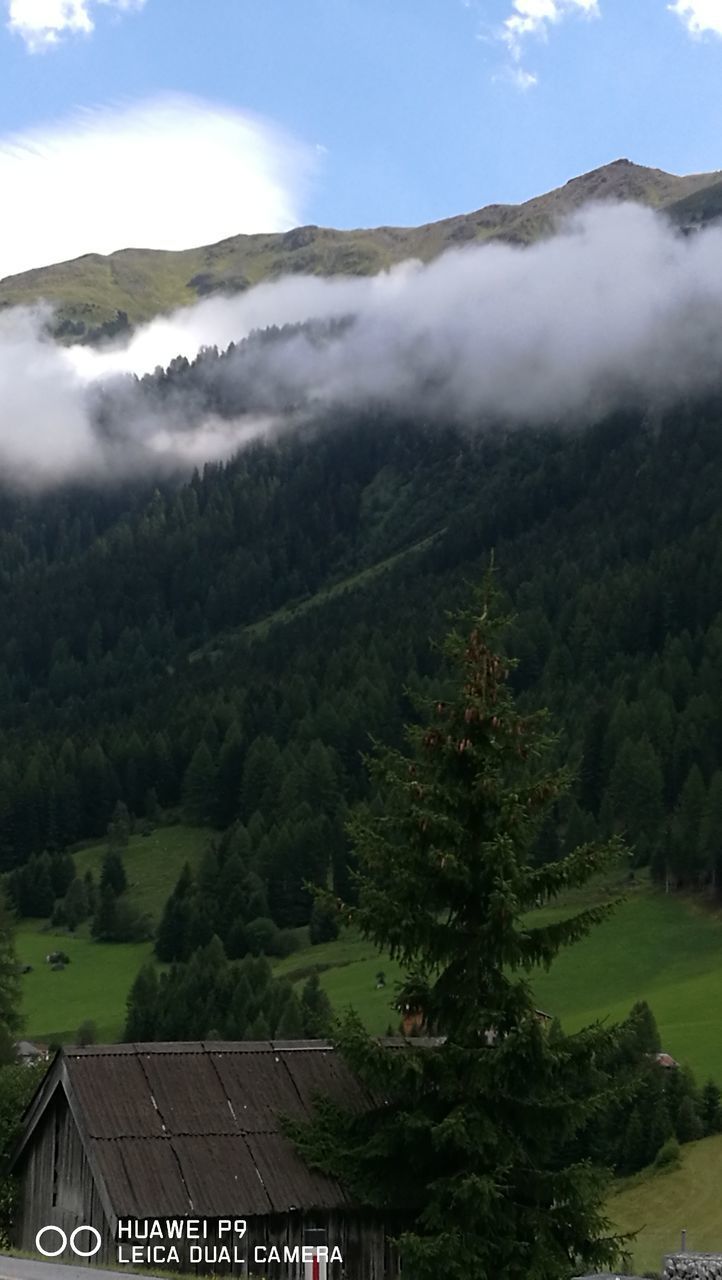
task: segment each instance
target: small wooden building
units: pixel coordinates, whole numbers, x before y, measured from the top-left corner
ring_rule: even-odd
[[[16,1061],[21,1064],[25,1065],[32,1066],[39,1062],[48,1060],[50,1056],[50,1051],[47,1045],[25,1040],[21,1040],[14,1043],[13,1047],[15,1052]]]
[[[321,1093],[350,1108],[365,1108],[371,1100],[328,1042],[155,1043],[67,1048],[57,1055],[26,1112],[24,1129],[11,1164],[21,1180],[21,1207],[14,1244],[35,1254],[38,1230],[51,1225],[69,1236],[80,1225],[97,1229],[76,1238],[83,1251],[100,1239],[100,1251],[87,1260],[92,1267],[130,1261],[132,1271],[158,1270],[161,1258],[129,1257],[129,1220],[137,1247],[161,1246],[150,1234],[152,1223],[184,1220],[186,1230],[201,1220],[206,1234],[192,1247],[188,1239],[176,1240],[179,1256],[168,1261],[170,1271],[241,1272],[288,1280],[317,1275],[333,1280],[383,1280],[396,1273],[384,1223],[352,1205],[340,1184],[308,1168],[282,1130],[282,1116],[310,1116],[314,1098]],[[230,1241],[222,1220],[247,1221],[246,1235],[232,1238],[234,1257],[229,1261],[212,1249]],[[328,1267],[322,1259],[309,1269],[308,1249],[320,1245],[328,1248]],[[43,1237],[45,1248],[56,1249],[64,1237],[57,1231]],[[55,1260],[77,1264],[80,1260],[69,1248]],[[330,1260],[335,1247],[344,1261]]]

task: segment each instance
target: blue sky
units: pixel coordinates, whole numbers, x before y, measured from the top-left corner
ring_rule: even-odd
[[[0,175],[9,225],[0,274],[87,250],[108,251],[132,242],[175,248],[247,230],[273,230],[299,221],[341,226],[419,223],[499,201],[520,201],[619,156],[680,172],[722,168],[722,0],[433,0],[0,0]]]

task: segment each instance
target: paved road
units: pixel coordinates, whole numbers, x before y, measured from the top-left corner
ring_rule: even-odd
[[[84,1266],[70,1266],[49,1261],[45,1262],[13,1257],[9,1255],[0,1255],[0,1280],[97,1280],[127,1280],[139,1274],[125,1269],[121,1272]]]

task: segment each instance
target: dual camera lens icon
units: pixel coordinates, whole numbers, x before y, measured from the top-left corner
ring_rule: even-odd
[[[63,1229],[54,1225],[46,1225],[36,1233],[35,1244],[37,1251],[45,1257],[51,1258],[58,1257],[69,1248],[79,1258],[90,1258],[99,1252],[102,1242],[100,1234],[95,1227],[87,1225],[81,1225],[75,1228],[69,1238]],[[77,1237],[83,1233],[88,1233],[95,1241],[92,1247],[85,1250],[77,1246]],[[42,1242],[47,1233],[52,1233],[56,1242],[60,1240],[59,1248],[49,1249],[44,1247]]]

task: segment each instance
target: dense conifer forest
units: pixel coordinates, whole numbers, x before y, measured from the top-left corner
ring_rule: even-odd
[[[355,887],[347,824],[350,814],[378,813],[381,800],[363,762],[372,739],[398,745],[419,700],[444,696],[450,676],[441,646],[450,612],[467,605],[492,556],[513,618],[504,643],[519,661],[510,679],[521,711],[547,706],[561,732],[551,762],[571,766],[575,786],[548,812],[532,854],[543,865],[587,841],[623,835],[630,850],[630,873],[647,864],[661,891],[717,892],[722,858],[722,539],[722,401],[619,415],[577,430],[444,426],[378,412],[328,411],[314,423],[248,446],[229,462],[177,477],[143,475],[130,482],[0,495],[0,861],[14,905],[22,915],[52,917],[71,929],[90,917],[98,941],[147,938],[148,923],[127,907],[122,853],[131,825],[183,818],[216,832],[197,871],[183,870],[154,933],[155,955],[171,969],[143,968],[130,995],[125,1035],[132,1039],[326,1034],[331,1012],[316,979],[302,990],[272,977],[267,958],[290,952],[298,926],[308,926],[312,943],[334,938],[338,922],[311,891],[320,885],[353,902]],[[700,1093],[689,1073],[666,1077],[648,1064],[659,1043],[644,1010],[630,1024],[639,1087],[594,1133],[595,1155],[623,1173],[652,1161],[665,1144],[717,1131],[720,1121],[716,1085]],[[213,386],[215,412],[238,413],[238,398],[224,402],[211,367],[235,358],[211,352],[142,381],[140,393],[155,399],[183,392],[201,413]],[[107,835],[108,849],[99,882],[76,876],[69,846]]]
[[[722,403],[707,402],[619,416],[579,431],[441,427],[377,414],[328,413],[318,424],[245,449],[230,463],[210,465],[189,477],[20,495],[6,490],[0,501],[0,864],[5,872],[46,855],[43,875],[30,878],[48,894],[49,861],[55,866],[56,892],[64,877],[52,855],[74,842],[103,834],[119,801],[137,818],[170,808],[219,831],[218,902],[227,902],[230,865],[243,924],[270,920],[281,930],[310,921],[309,882],[346,884],[348,854],[344,826],[350,807],[373,800],[361,761],[372,734],[393,742],[410,707],[403,689],[432,689],[445,678],[438,649],[448,610],[465,601],[493,552],[516,617],[509,642],[520,662],[514,685],[523,705],[548,704],[564,731],[564,753],[579,773],[574,795],[550,820],[537,849],[540,860],[585,836],[624,832],[636,858],[669,888],[717,886],[722,836],[722,738],[720,734]],[[237,911],[158,945],[165,959],[183,958],[218,931],[233,957],[248,953]],[[182,363],[152,382],[153,395],[221,359],[212,351],[187,370]]]

